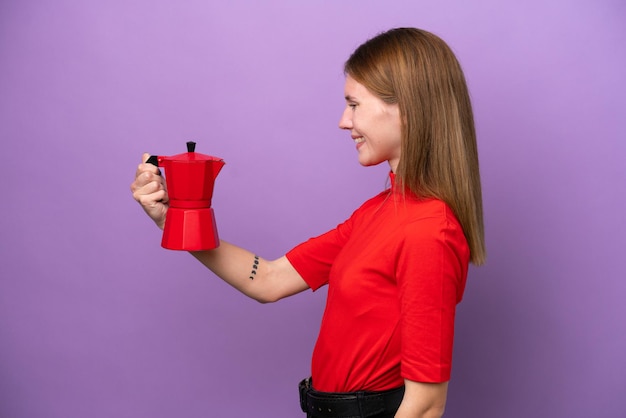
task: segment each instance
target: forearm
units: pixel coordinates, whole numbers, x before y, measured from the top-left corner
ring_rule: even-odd
[[[448,383],[423,383],[411,381],[405,379],[405,394],[402,402],[394,418],[441,418],[444,412],[447,395],[447,391]]]
[[[221,240],[219,247],[210,251],[190,252],[193,256],[220,278],[244,294],[262,303],[272,302],[304,290],[308,287],[285,257],[270,261],[262,258],[249,251]]]
[[[307,285],[285,256],[273,261],[265,260],[246,250],[223,241],[218,248],[208,251],[191,252],[191,254],[223,280],[246,295],[260,302],[272,302],[307,289]],[[146,162],[150,155],[146,153],[142,157],[142,162],[138,167],[131,188],[135,200],[140,203],[142,207],[159,228],[163,229],[168,208],[168,196],[165,182],[157,167]]]
[[[192,255],[219,277],[235,288],[248,296],[258,300],[263,297],[259,294],[258,284],[260,280],[255,281],[251,279],[254,262],[257,261],[255,276],[259,275],[258,280],[265,273],[266,267],[266,260],[255,260],[255,255],[249,251],[231,244],[227,242],[221,241],[218,248],[208,251],[191,252]]]

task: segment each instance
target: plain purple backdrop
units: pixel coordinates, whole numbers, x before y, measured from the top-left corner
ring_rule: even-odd
[[[221,237],[271,258],[343,221],[362,201],[384,189],[388,167],[359,167],[349,134],[336,128],[344,104],[342,63],[357,45],[382,30],[397,26],[416,26],[438,33],[452,46],[464,67],[474,102],[479,142],[489,257],[486,266],[471,269],[465,299],[458,308],[454,366],[446,416],[467,418],[590,417],[626,417],[626,303],[626,167],[626,9],[623,0],[441,1],[147,1],[5,0],[0,3],[0,137],[2,141],[0,243],[0,418],[300,417],[296,384],[309,373],[309,363],[325,300],[325,292],[307,292],[269,306],[246,299],[197,264],[189,255],[160,249],[160,234],[132,199],[129,187],[143,151],[166,156],[183,152],[185,140],[198,141],[197,151],[222,157],[228,162],[217,181],[213,203]]]

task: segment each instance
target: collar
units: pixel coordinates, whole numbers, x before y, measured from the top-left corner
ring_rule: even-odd
[[[390,186],[390,190],[393,192],[395,192],[397,188],[396,185],[396,175],[391,170],[389,173]]]

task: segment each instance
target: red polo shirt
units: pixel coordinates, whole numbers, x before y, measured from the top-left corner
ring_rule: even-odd
[[[445,203],[436,199],[419,200],[387,190],[366,202],[346,221],[327,233],[302,243],[286,254],[289,261],[313,290],[329,284],[326,306],[312,361],[312,375],[315,389],[327,392],[348,392],[360,390],[385,390],[401,386],[405,379],[422,382],[444,382],[450,379],[455,308],[463,296],[469,260],[469,249],[459,222]]]

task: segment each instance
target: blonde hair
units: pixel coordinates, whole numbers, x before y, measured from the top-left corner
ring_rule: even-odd
[[[423,30],[412,28],[396,28],[380,34],[364,43],[356,49],[345,64],[344,71],[386,103],[398,103],[402,122],[402,136],[401,155],[396,171],[396,182],[400,190],[405,190],[421,198],[433,197],[446,202],[454,212],[462,227],[470,248],[470,261],[477,265],[484,264],[486,257],[479,165],[473,114],[468,90],[462,70],[454,54],[445,42],[435,35]]]

